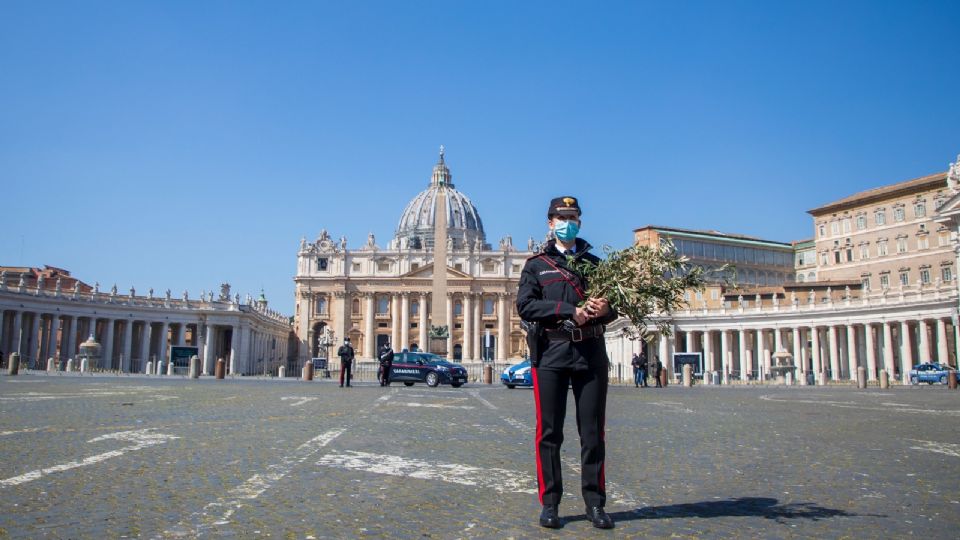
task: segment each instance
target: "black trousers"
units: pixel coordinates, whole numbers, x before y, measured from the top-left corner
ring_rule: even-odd
[[[352,361],[341,361],[340,378],[340,386],[344,386],[344,379],[346,379],[346,385],[351,387],[352,371]]]
[[[392,368],[392,362],[390,363],[381,363],[379,370],[379,378],[381,386],[385,386],[389,385],[390,381],[390,377]]]
[[[536,439],[537,474],[540,504],[560,504],[563,492],[561,473],[560,451],[563,440],[563,429],[567,404],[568,386],[571,382],[576,406],[577,424],[581,450],[581,492],[587,507],[604,506],[606,498],[604,465],[605,457],[604,424],[608,382],[606,365],[580,371],[570,369],[556,370],[533,368],[533,379],[537,418]]]

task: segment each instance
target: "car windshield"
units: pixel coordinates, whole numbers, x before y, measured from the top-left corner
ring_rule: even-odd
[[[417,356],[425,362],[430,363],[445,362],[446,360],[438,355],[430,353],[418,353]]]

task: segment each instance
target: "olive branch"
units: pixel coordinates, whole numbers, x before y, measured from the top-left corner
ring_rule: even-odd
[[[716,269],[708,270],[701,266],[690,264],[688,258],[679,254],[672,242],[663,242],[654,247],[637,245],[617,251],[606,245],[602,248],[606,257],[597,264],[592,264],[582,260],[571,261],[572,266],[586,278],[588,283],[587,297],[604,298],[620,315],[628,318],[633,326],[624,329],[624,335],[631,340],[647,337],[647,328],[652,322],[663,335],[671,335],[671,316],[675,310],[688,306],[683,294],[689,290],[702,291],[708,281],[718,277],[724,283],[732,283],[735,276],[735,269],[728,264]]]

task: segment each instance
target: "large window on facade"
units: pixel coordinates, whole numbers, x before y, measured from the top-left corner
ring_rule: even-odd
[[[317,299],[316,304],[315,313],[319,315],[326,315],[328,312],[328,303],[326,297],[321,297]]]
[[[495,303],[493,299],[488,298],[484,298],[483,303],[483,315],[493,315],[494,311]]]
[[[928,268],[924,268],[920,270],[920,278],[922,283],[925,284],[929,284],[930,282],[930,272]]]
[[[453,308],[453,312],[455,316],[461,316],[463,313],[463,306],[461,302],[457,300],[454,304]]]
[[[926,211],[925,202],[922,201],[915,204],[914,208],[915,212],[915,216],[918,218],[925,217],[926,215]]]
[[[880,282],[881,288],[885,289],[889,288],[889,276],[887,275],[881,275],[880,278]]]
[[[885,212],[883,211],[876,211],[875,214],[875,221],[876,225],[884,225],[885,223]]]
[[[950,236],[949,233],[941,233],[939,234],[938,235],[938,242],[939,246],[944,246],[949,245],[950,240]]]
[[[318,257],[316,261],[317,265],[317,270],[320,271],[327,271],[328,267],[328,259],[325,257]]]
[[[843,232],[847,233],[851,232],[851,220],[850,218],[846,218],[842,220]]]
[[[846,251],[846,258],[847,262],[852,262],[853,260],[853,252],[852,248],[848,248],[844,251]]]
[[[377,308],[376,313],[379,315],[386,315],[389,311],[389,298],[384,296],[377,299]]]
[[[952,267],[946,266],[941,268],[941,277],[943,282],[948,282],[952,281]]]
[[[862,288],[865,292],[870,290],[870,279],[868,278],[863,278],[861,284],[862,284]]]
[[[904,209],[901,205],[900,207],[896,207],[894,210],[894,218],[895,222],[900,222],[904,221],[905,217]]]
[[[838,251],[834,251],[834,260],[837,264],[841,263],[841,253],[838,249]]]
[[[867,220],[866,215],[861,215],[857,217],[857,229],[860,230],[866,229],[867,225]]]
[[[419,314],[419,301],[415,301],[410,304],[410,309],[411,315],[415,316]]]
[[[928,249],[929,245],[929,241],[927,236],[926,235],[918,237],[917,242],[917,246],[919,250],[923,250]]]
[[[886,256],[888,253],[888,246],[886,240],[878,241],[877,248],[877,252],[878,256]]]
[[[903,253],[907,252],[907,239],[904,237],[899,237],[901,238],[897,238],[897,253]]]
[[[905,286],[909,284],[909,272],[907,271],[902,271],[899,275],[901,285]]]
[[[833,235],[835,235],[839,234],[840,230],[840,225],[838,221],[833,221],[831,224],[831,231]]]
[[[825,229],[825,225],[821,224],[818,227],[819,236],[821,237],[825,237],[826,235]]]
[[[861,260],[865,260],[869,258],[869,246],[868,244],[864,244],[860,246],[860,258]]]

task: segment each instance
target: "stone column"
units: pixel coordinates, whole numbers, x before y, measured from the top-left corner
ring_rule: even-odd
[[[159,337],[159,344],[157,356],[157,360],[166,363],[168,362],[168,351],[167,349],[169,333],[169,323],[165,320],[162,324],[161,331]]]
[[[186,323],[179,323],[177,326],[175,344],[177,346],[185,346]]]
[[[948,350],[948,337],[945,320],[939,317],[936,322],[937,334],[937,361],[944,365],[951,365]]]
[[[902,368],[901,377],[904,384],[909,384],[909,372],[914,366],[911,344],[911,339],[909,321],[901,321],[901,370]]]
[[[508,297],[506,293],[498,293],[498,314],[496,354],[496,361],[503,362],[508,358],[509,342],[509,320],[507,307],[507,301]]]
[[[6,335],[5,330],[5,310],[0,307],[0,349],[5,351],[9,349],[5,345],[4,339]],[[0,290],[5,285],[0,282]]]
[[[793,349],[793,360],[795,368],[794,377],[800,385],[805,381],[802,379],[804,370],[802,362],[803,356],[802,350],[803,344],[801,328],[795,327],[792,329]]]
[[[762,347],[762,351],[763,369],[762,376],[769,378],[771,373],[772,354],[769,346],[770,340],[767,331],[762,329],[758,331],[758,336],[761,341]],[[774,329],[772,333],[779,334],[778,330]]]
[[[59,367],[60,356],[59,353],[58,341],[61,325],[60,314],[55,313],[51,315],[51,322],[50,345],[48,349],[49,357],[52,357]]]
[[[786,350],[783,344],[783,329],[779,328],[774,328],[774,353],[778,352],[782,350]]]
[[[418,330],[419,332],[418,345],[421,351],[429,351],[428,338],[428,298],[427,293],[422,292],[420,295],[419,319]]]
[[[811,327],[811,337],[812,341],[811,352],[812,369],[815,379],[819,380],[822,370],[821,362],[820,339],[820,332],[818,327]]]
[[[749,368],[747,364],[747,353],[746,355],[747,347],[746,348],[747,337],[746,330],[741,328],[739,331],[739,345],[738,349],[739,355],[739,361],[740,379],[744,381],[748,380],[748,374]]]
[[[141,370],[145,370],[147,364],[150,360],[152,335],[152,325],[150,321],[143,321],[141,331],[141,352],[140,356],[141,362]]]
[[[658,345],[659,347],[659,358],[664,365],[665,370],[669,363],[668,354],[669,356],[669,350],[668,337],[661,333],[660,332]],[[655,360],[650,365],[655,365]]]
[[[77,337],[79,328],[79,317],[71,316],[70,318],[69,325],[70,329],[67,341],[67,346],[70,357],[74,357],[78,354],[77,341]]]
[[[830,363],[831,375],[831,380],[840,380],[840,369],[837,328],[835,324],[828,327]]]
[[[102,345],[102,341],[99,337],[97,330],[97,323],[98,319],[95,317],[88,317],[88,328],[87,337],[92,336],[96,342]],[[47,356],[54,356],[48,353]]]
[[[216,352],[214,349],[216,340],[217,327],[211,324],[207,324],[207,331],[204,342],[206,342],[203,347],[203,374],[206,375],[213,373],[213,364],[216,360]]]
[[[875,380],[877,376],[877,361],[873,331],[873,325],[869,323],[864,325],[864,336],[866,353],[867,375],[869,381]]]
[[[483,298],[481,294],[476,294],[476,303],[474,306],[473,327],[473,342],[474,360],[481,360],[483,357],[482,337],[484,328],[484,323],[482,317]]]
[[[13,352],[22,353],[22,333],[23,311],[15,311],[12,339],[12,346],[11,350],[4,353],[8,355]]]
[[[695,349],[695,345],[694,341],[695,335],[693,331],[685,331],[685,352],[690,353],[696,352]]]
[[[362,357],[371,358],[376,358],[375,345],[375,329],[374,325],[375,311],[375,296],[369,293],[364,295],[364,336]]]
[[[390,299],[391,315],[391,339],[390,343],[395,352],[399,352],[398,346],[400,339],[400,294],[393,294]]]
[[[409,334],[410,324],[409,317],[410,313],[409,296],[410,296],[408,292],[405,291],[401,293],[401,325],[399,347],[398,352],[404,349],[409,349]]]
[[[241,335],[241,342],[238,362],[236,366],[236,372],[239,374],[251,374],[254,360],[252,350],[252,328],[242,323],[240,327]]]
[[[884,368],[887,372],[890,378],[894,378],[895,369],[892,330],[892,322],[883,322],[883,348]]]
[[[928,325],[924,319],[920,319],[918,322],[918,357],[919,363],[928,363],[932,361],[930,353],[930,349],[928,339]]]
[[[334,326],[333,330],[336,338],[342,345],[344,339],[348,337],[347,332],[350,326],[348,312],[348,307],[352,302],[349,294],[344,291],[334,291]],[[304,362],[309,359],[312,352],[313,343],[308,342],[306,352],[300,356]],[[336,348],[334,348],[331,354],[335,353]]]
[[[124,321],[123,351],[123,355],[121,367],[121,371],[127,373],[131,372],[133,345],[133,319],[128,319]]]
[[[34,313],[31,329],[29,345],[29,352],[25,364],[27,366],[40,366],[44,364],[42,363],[37,355],[39,347],[38,346],[40,339],[40,326],[42,314],[38,312]],[[0,317],[0,326],[2,326],[2,317]]]
[[[112,369],[114,335],[115,320],[108,318],[105,322],[104,343],[102,344],[103,358],[103,368],[108,369]]]
[[[729,372],[730,358],[729,331],[725,330],[720,331],[721,337],[721,369],[724,380]]]
[[[713,353],[712,334],[710,330],[704,330],[702,333],[703,364],[704,373],[714,371]],[[707,380],[705,375],[704,381]]]
[[[858,356],[858,352],[856,344],[856,334],[857,330],[854,325],[848,325],[846,328],[847,344],[848,376],[850,380],[855,381],[857,380],[857,370],[859,363]]]
[[[448,327],[448,335],[446,347],[447,351],[448,359],[453,359],[454,329],[453,303],[454,305],[453,293],[447,291],[446,296],[446,323]]]
[[[472,302],[472,293],[468,292],[463,295],[463,307],[462,311],[463,315],[463,360],[473,360],[475,357],[473,347]]]

